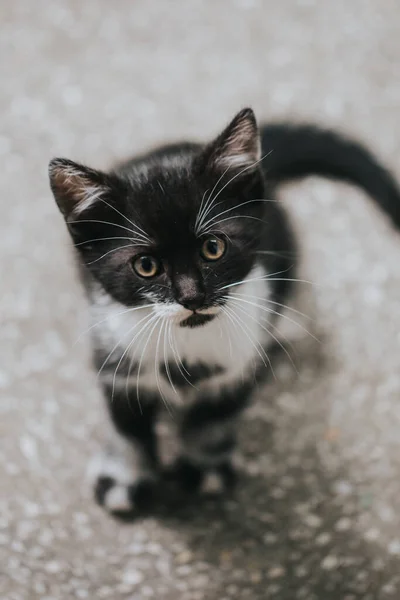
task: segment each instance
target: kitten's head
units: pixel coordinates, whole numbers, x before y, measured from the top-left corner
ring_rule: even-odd
[[[206,146],[188,144],[171,146],[145,155],[108,174],[62,159],[53,159],[50,164],[50,180],[53,193],[84,265],[111,296],[127,306],[153,303],[155,310],[171,316],[182,326],[198,326],[212,319],[224,303],[229,285],[245,278],[253,266],[262,226],[264,184],[260,167],[260,139],[253,110],[243,109],[217,138]]]

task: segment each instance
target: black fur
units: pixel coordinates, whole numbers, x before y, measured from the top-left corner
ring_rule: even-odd
[[[161,371],[162,374],[167,381],[171,380],[176,387],[189,387],[195,385],[204,380],[212,376],[223,373],[223,368],[218,365],[211,366],[201,363],[189,365],[183,360],[180,368],[176,363],[170,362],[167,367],[163,364]]]
[[[122,164],[109,173],[103,173],[64,159],[56,159],[50,162],[50,182],[57,203],[64,216],[76,250],[83,279],[90,298],[99,285],[115,300],[128,307],[140,306],[150,302],[164,304],[178,303],[191,310],[180,323],[185,327],[202,327],[215,317],[210,312],[198,313],[203,309],[216,309],[226,302],[227,287],[244,279],[255,265],[263,265],[266,272],[282,274],[271,282],[272,300],[283,304],[287,302],[296,273],[297,244],[282,206],[274,200],[275,189],[281,182],[314,174],[350,182],[362,188],[379,204],[396,225],[400,227],[400,192],[392,176],[364,147],[339,135],[313,126],[269,125],[262,127],[260,139],[253,111],[244,108],[214,141],[207,145],[184,143],[165,146]],[[196,487],[203,481],[204,469],[213,467],[228,486],[234,479],[229,455],[234,445],[236,419],[248,402],[260,369],[258,365],[240,384],[226,385],[210,398],[198,391],[192,406],[184,410],[179,421],[182,454],[175,471],[188,487]],[[124,360],[119,347],[108,358],[111,348],[99,346],[94,349],[96,369],[104,371],[103,387],[112,421],[117,432],[125,439],[140,445],[145,456],[157,469],[157,448],[154,427],[160,397],[141,391],[140,409],[136,394],[129,385],[115,386],[109,380],[118,365],[118,378],[136,374],[137,363]],[[194,393],[189,384],[199,384],[221,372],[219,365],[184,365],[182,370],[171,364],[161,370],[164,381]],[[226,249],[218,261],[206,261],[202,248],[209,233],[223,241]],[[136,269],[137,257],[151,255],[157,267],[153,278],[146,278]],[[115,483],[111,477],[103,476],[97,482],[96,497],[101,504]],[[147,483],[139,479],[130,486],[129,494],[135,496],[133,504],[148,493],[141,494]],[[216,201],[208,207],[207,224],[198,222],[199,211],[212,192]],[[208,431],[221,434],[209,438]]]
[[[157,443],[154,428],[155,419],[159,406],[158,402],[159,398],[153,394],[147,394],[142,390],[139,402],[136,393],[136,389],[127,391],[124,386],[122,390],[114,389],[112,384],[106,383],[103,387],[111,420],[119,434],[140,444],[143,449],[146,456],[153,465],[157,465]]]
[[[278,183],[296,179],[311,175],[317,175],[349,182],[363,189],[371,198],[375,200],[388,215],[396,226],[400,228],[400,196],[398,184],[388,170],[380,164],[376,157],[367,149],[355,141],[328,130],[324,130],[312,125],[271,124],[261,128],[261,134],[263,154],[268,154],[265,166],[268,180],[274,183]]]

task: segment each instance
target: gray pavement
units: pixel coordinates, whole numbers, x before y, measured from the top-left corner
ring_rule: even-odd
[[[282,197],[301,236],[305,265],[317,303],[318,345],[305,340],[297,345],[298,375],[283,361],[277,368],[277,379],[261,391],[243,426],[242,445],[247,464],[236,495],[223,505],[171,497],[155,516],[129,526],[117,523],[95,506],[84,480],[86,464],[101,436],[101,401],[89,363],[85,302],[74,271],[67,235],[49,191],[46,175],[48,159],[61,155],[102,167],[161,141],[213,136],[241,106],[252,105],[261,119],[293,118],[338,127],[368,142],[400,179],[400,75],[399,6],[395,0],[279,1],[260,0],[176,1],[3,1],[0,11],[0,157],[0,317],[1,321],[0,368],[0,597],[8,600],[139,599],[226,600],[230,599],[337,600],[400,598],[400,301],[400,237],[360,191],[315,179],[285,189]]]

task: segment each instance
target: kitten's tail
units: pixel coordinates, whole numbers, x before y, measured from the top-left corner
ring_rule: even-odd
[[[370,195],[390,217],[394,224],[400,229],[400,190],[393,176],[379,162],[370,151],[358,143],[327,130],[320,129],[316,126],[304,125],[273,124],[264,126],[261,130],[263,154],[270,152],[266,162],[267,177],[278,183],[304,177],[308,175],[319,175],[330,178],[339,179],[357,185]]]

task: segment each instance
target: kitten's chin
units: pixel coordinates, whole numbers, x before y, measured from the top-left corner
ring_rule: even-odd
[[[215,318],[216,314],[204,313],[192,313],[189,317],[184,319],[179,322],[179,327],[184,327],[193,328],[202,326],[211,321]]]

